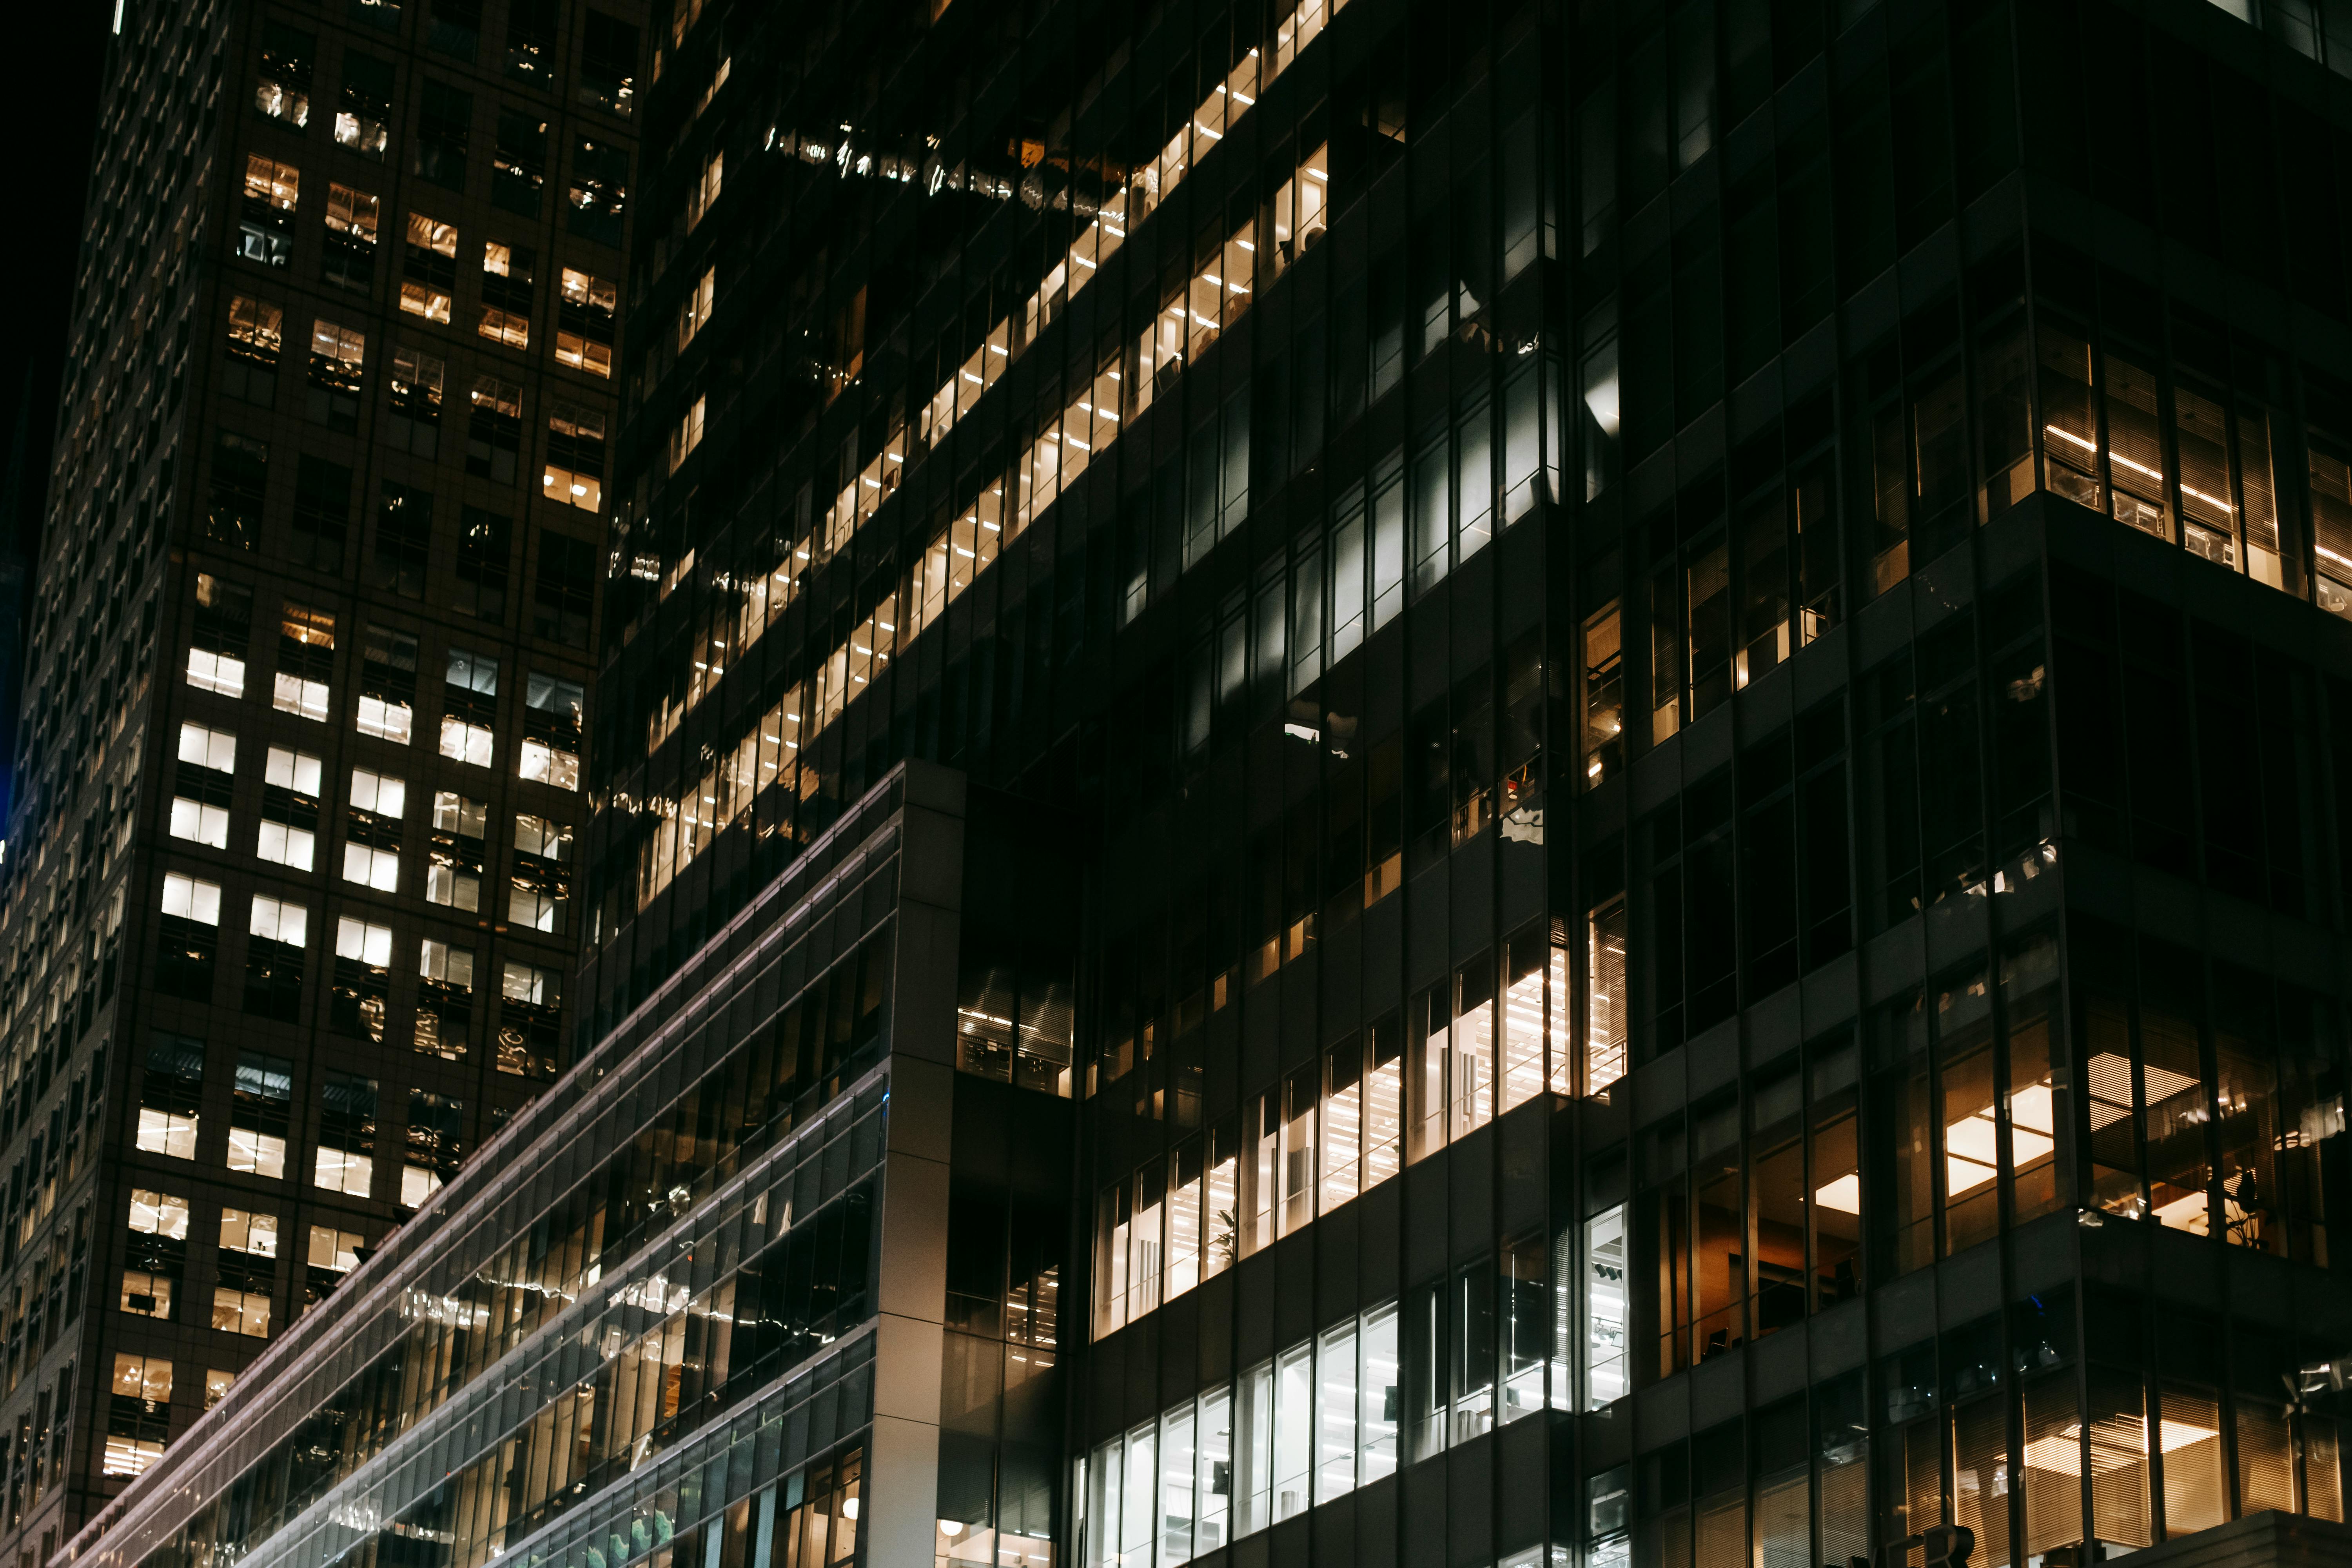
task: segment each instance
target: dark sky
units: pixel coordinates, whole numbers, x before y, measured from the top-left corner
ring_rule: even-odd
[[[0,337],[0,465],[16,447],[20,415],[26,417],[24,466],[15,478],[16,492],[0,500],[0,518],[13,513],[19,524],[16,547],[29,564],[36,560],[78,250],[83,231],[83,205],[104,55],[112,16],[112,0],[54,0],[16,8],[8,26],[8,47],[27,70],[18,90],[0,96],[0,112],[6,116],[0,144],[19,150],[11,179],[23,179],[13,251],[22,310]]]

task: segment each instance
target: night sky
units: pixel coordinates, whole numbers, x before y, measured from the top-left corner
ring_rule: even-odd
[[[22,224],[13,262],[22,310],[0,338],[0,461],[13,442],[20,412],[29,412],[25,461],[13,507],[21,534],[15,545],[29,564],[36,561],[77,255],[83,231],[83,206],[105,50],[112,14],[110,0],[66,0],[66,4],[19,6],[11,16],[8,45],[20,61],[40,63],[33,75],[39,88],[5,96],[5,141],[18,154]]]

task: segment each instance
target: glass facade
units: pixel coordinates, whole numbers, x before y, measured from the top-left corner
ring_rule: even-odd
[[[969,0],[783,15],[683,0],[653,29],[648,211],[627,271],[593,746],[550,767],[582,784],[580,959],[550,1056],[576,1062],[355,1286],[382,1316],[290,1343],[278,1377],[161,1462],[91,1551],[125,1568],[227,1552],[298,1562],[706,1563],[1461,1568],[1928,1567],[1965,1527],[1978,1568],[2061,1568],[2276,1510],[2341,1520],[2344,1408],[2279,1380],[2352,1345],[2342,1268],[2352,770],[2352,310],[2339,256],[2351,123],[2324,7],[2011,0],[1077,5]],[[179,891],[173,952],[200,950],[206,893]],[[184,1134],[162,1054],[152,1138]],[[154,1299],[176,1219],[142,1233]]]

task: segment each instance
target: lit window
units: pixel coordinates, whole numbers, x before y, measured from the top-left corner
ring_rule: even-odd
[[[251,1212],[233,1207],[225,1207],[221,1214],[219,1246],[224,1249],[274,1259],[278,1254],[278,1220],[274,1214]]]
[[[440,725],[440,755],[477,766],[488,768],[492,765],[495,737],[490,726],[467,721],[455,715],[445,715]]]
[[[704,428],[707,397],[698,396],[670,436],[668,467],[673,473],[698,446]]]
[[[257,895],[251,904],[249,935],[297,948],[306,946],[308,910],[303,905]]]
[[[187,683],[194,687],[232,698],[243,695],[251,628],[251,595],[247,589],[207,574],[199,574],[196,587],[197,604],[187,665]]]
[[[160,908],[164,915],[193,921],[202,924],[217,926],[219,915],[220,889],[218,884],[201,880],[178,873],[167,873],[164,879]]]
[[[584,694],[579,684],[534,671],[528,678],[525,739],[520,750],[519,776],[568,790],[578,789],[583,712]]]
[[[173,1369],[168,1356],[117,1352],[109,1404],[102,1472],[110,1477],[130,1477],[139,1475],[161,1452],[168,1440]]]
[[[569,861],[572,845],[572,829],[547,818],[519,813],[515,819],[515,846],[519,853],[541,858],[561,863]]]
[[[225,1369],[208,1369],[205,1375],[205,1408],[209,1410],[224,1397],[236,1376],[235,1372]]]
[[[347,394],[357,392],[363,371],[366,338],[362,331],[320,318],[314,321],[311,348],[311,380]]]
[[[455,282],[457,232],[454,226],[439,222],[425,215],[412,212],[406,220],[403,280],[400,292],[401,310],[446,325],[450,321]]]
[[[243,296],[233,296],[229,307],[227,356],[224,363],[223,388],[230,396],[268,406],[274,403],[276,373],[282,346],[282,309],[277,304]]]
[[[344,879],[386,892],[397,890],[401,819],[404,812],[405,781],[362,768],[352,769],[349,799],[350,808],[343,871]]]
[[[677,346],[682,352],[709,320],[715,304],[715,268],[706,269],[681,306],[677,327]]]
[[[306,871],[313,868],[322,763],[318,756],[273,746],[268,752],[262,818],[257,835],[257,856],[265,860]]]
[[[126,1268],[123,1273],[119,1309],[124,1312],[165,1320],[171,1319],[174,1281],[170,1276],[134,1268]]]
[[[312,68],[316,54],[316,37],[271,19],[265,24],[254,103],[257,114],[281,121],[299,130],[308,125]]]
[[[568,266],[561,270],[555,356],[559,363],[583,373],[607,378],[611,376],[617,292],[614,284]]]
[[[184,1037],[159,1037],[151,1046],[143,1075],[135,1142],[140,1150],[178,1159],[193,1159],[195,1153],[205,1047],[203,1041]],[[156,1198],[160,1224],[171,1223],[170,1200]],[[132,1212],[133,1229],[138,1228],[141,1214],[136,1201]]]
[[[364,629],[360,697],[355,712],[355,725],[360,732],[405,745],[412,737],[417,656],[415,637],[372,624]]]
[[[496,1065],[498,1071],[538,1079],[552,1078],[557,1066],[556,1054],[560,1047],[562,973],[554,968],[506,961],[501,977],[501,1011],[498,1030]]]
[[[487,804],[446,790],[435,795],[432,841],[429,854],[425,895],[429,902],[468,911],[478,910],[488,809]]]
[[[211,1327],[217,1331],[238,1333],[253,1337],[267,1337],[269,1331],[270,1299],[267,1293],[217,1286],[215,1290]]]
[[[413,1210],[419,1208],[444,1184],[439,1173],[428,1168],[411,1164],[404,1164],[402,1171],[400,1203],[403,1207]]]
[[[559,402],[550,405],[548,461],[541,482],[546,498],[593,511],[601,508],[601,484],[604,468],[605,426],[602,414]]]
[[[290,1060],[248,1050],[239,1054],[234,1079],[226,1163],[228,1169],[271,1179],[282,1179],[290,1122],[292,1065]]]
[[[233,774],[235,767],[236,738],[232,732],[184,721],[181,728],[178,760],[200,768]]]
[[[473,950],[428,938],[421,942],[419,971],[420,981],[413,1044],[419,1052],[453,1060],[464,1059],[469,1041],[475,962]]]
[[[723,151],[714,148],[688,195],[687,220],[689,232],[698,225],[720,195],[723,173]]]
[[[380,201],[374,195],[331,182],[326,221],[326,252],[321,269],[325,280],[364,290],[372,285],[380,217]]]
[[[543,817],[520,814],[515,817],[515,844],[517,858],[511,879],[508,915],[510,924],[556,933],[562,931],[568,899],[568,878],[559,868],[570,858],[572,841],[571,829]]]
[[[377,1095],[376,1080],[332,1072],[327,1076],[313,1176],[315,1186],[355,1197],[367,1197],[372,1190]]]
[[[390,993],[391,929],[348,917],[339,919],[330,1002],[330,1022],[335,1028],[381,1043]]]
[[[448,651],[439,748],[440,755],[485,768],[492,765],[495,740],[493,728],[499,665],[496,658],[454,647]]]
[[[349,917],[342,917],[338,921],[337,953],[340,958],[357,960],[371,966],[381,967],[390,963],[392,933],[389,927],[372,924]]]
[[[175,792],[170,807],[169,830],[173,837],[201,843],[215,848],[226,848],[235,759],[235,735],[192,722],[182,724]]]
[[[268,266],[284,268],[290,258],[292,216],[299,203],[299,174],[294,166],[277,162],[262,153],[252,153],[247,157],[236,248],[237,256]]]
[[[340,1274],[348,1272],[359,1264],[358,1253],[365,1245],[363,1237],[358,1233],[344,1231],[330,1226],[312,1225],[310,1229],[306,1266]]]
[[[335,635],[335,618],[329,613],[311,609],[289,602],[284,606],[280,627],[278,666],[273,683],[273,708],[316,721],[324,721],[329,707]]]
[[[493,241],[485,244],[481,282],[483,304],[478,324],[478,335],[513,349],[528,349],[530,343],[532,286],[535,268],[535,252],[530,248]]]
[[[394,77],[390,64],[355,50],[345,50],[342,62],[344,76],[340,105],[332,119],[332,133],[335,142],[367,157],[382,160],[386,153]],[[427,82],[427,114],[423,130],[429,134],[435,128],[432,121],[433,90],[438,84]],[[363,14],[374,6],[355,6],[354,11]],[[433,171],[420,165],[420,172],[432,178]]]
[[[180,1240],[185,1240],[189,1225],[189,1205],[184,1197],[147,1189],[133,1188],[130,1199],[129,1227],[132,1232]]]

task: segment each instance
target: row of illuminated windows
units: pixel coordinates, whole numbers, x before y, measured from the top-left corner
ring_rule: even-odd
[[[422,86],[407,141],[410,171],[427,182],[462,193],[476,158],[475,94],[427,77]],[[550,121],[535,108],[499,103],[489,140],[489,195],[494,205],[529,218],[540,217],[551,171]],[[617,247],[627,202],[628,154],[607,139],[573,132],[570,137],[570,178],[558,185],[570,231]],[[331,122],[334,142],[361,157],[383,161],[390,148],[394,80],[390,65],[355,51],[346,54],[341,100]],[[310,62],[316,45],[311,36],[273,21],[267,26],[252,103],[258,117],[299,132],[307,129],[310,115]],[[590,100],[625,113],[613,95],[583,90]],[[389,0],[371,0],[362,12],[398,11]],[[625,98],[628,89],[624,77],[617,89]]]
[[[250,900],[243,1011],[260,1016],[299,1022],[309,956],[310,910],[300,903],[256,893]],[[339,1029],[382,1042],[391,1014],[394,934],[390,927],[347,915],[337,918],[329,970],[330,1021]],[[165,875],[161,902],[163,919],[155,983],[160,992],[205,1003],[213,1002],[221,900],[219,884],[174,872]],[[463,1060],[472,1042],[473,1005],[481,960],[473,947],[430,935],[418,941],[412,1047],[420,1053]],[[496,1064],[499,1071],[531,1077],[549,1076],[558,1048],[557,1020],[562,996],[560,969],[509,958],[499,964]],[[165,1152],[191,1158],[196,1125],[191,1114],[184,1124],[158,1122],[153,1136],[168,1141]]]
[[[264,767],[265,794],[253,851],[259,858],[304,873],[314,868],[322,804],[322,760],[307,752],[271,745]],[[236,744],[235,733],[189,721],[181,725],[175,787],[168,821],[172,837],[227,849]],[[364,767],[351,769],[341,867],[343,879],[385,892],[398,892],[408,786],[402,778]],[[505,919],[524,929],[555,932],[564,929],[572,836],[570,827],[534,814],[513,815],[513,864]],[[425,893],[430,902],[471,912],[480,910],[488,806],[454,790],[433,793]]]
[[[1401,611],[1409,593],[1425,591],[1554,487],[1558,437],[1542,416],[1549,361],[1529,359],[1506,380],[1501,405],[1477,399],[1454,426],[1439,426],[1408,462],[1402,451],[1375,465],[1370,491],[1354,485],[1334,507],[1328,534],[1304,548],[1270,621],[1272,646],[1287,648],[1289,689],[1300,690]],[[891,664],[893,658],[996,559],[999,550],[1089,457],[1088,449],[1064,450],[1064,433],[1049,432],[1058,456],[986,492],[920,556],[901,584],[848,639],[672,799],[648,799],[650,827],[638,843],[637,900],[643,908],[773,783],[792,789],[799,752]],[[701,635],[689,680],[647,713],[646,746],[656,750],[764,626],[773,624],[803,579],[801,564],[789,561],[766,585],[734,601]],[[1193,478],[1204,540],[1221,538],[1247,510],[1250,474],[1246,398],[1236,396],[1224,413],[1229,443],[1195,443],[1211,461]],[[1204,658],[1186,700],[1186,743],[1205,743],[1217,668]],[[1124,426],[1096,427],[1092,457]],[[1117,389],[1118,372],[1107,371],[1093,390]],[[1525,816],[1507,826],[1524,834],[1533,824]],[[1474,829],[1486,819],[1482,809],[1465,819]],[[1517,809],[1519,781],[1512,781],[1508,800]]]
[[[898,416],[881,446],[845,484],[813,533],[786,552],[786,562],[830,555],[845,544],[897,488],[915,442],[934,449],[1022,353],[1069,305],[1140,224],[1166,202],[1191,171],[1254,107],[1259,95],[1320,35],[1345,0],[1301,0],[1277,21],[1264,47],[1249,47],[1175,132],[1156,160],[1133,171],[1128,183],[1103,201],[1095,216],[1022,305],[993,324],[919,409],[915,430]],[[1118,420],[1149,406],[1160,372],[1202,350],[1247,302],[1254,288],[1270,281],[1325,231],[1328,205],[1328,148],[1318,148],[1282,186],[1264,218],[1229,237],[1216,258],[1174,296],[1143,334],[1126,385],[1117,371],[1076,406],[1088,416],[1069,437],[1083,454],[1115,437]],[[851,148],[785,133],[771,136],[770,149],[818,163],[838,156],[847,168]],[[688,204],[689,228],[716,197],[719,164],[715,153]],[[856,365],[835,365],[836,389],[855,377]],[[959,166],[940,172],[951,189],[968,176]]]
[[[611,281],[569,266],[559,268],[555,360],[570,368],[609,379],[616,328],[617,287]],[[478,336],[508,348],[530,349],[537,273],[536,250],[496,240],[484,242],[479,264],[481,304],[474,321]],[[404,254],[398,303],[404,311],[443,325],[452,321],[458,247],[457,228],[421,212],[410,212],[405,221]],[[331,181],[325,218],[327,243],[322,272],[327,281],[361,290],[372,289],[381,222],[381,204],[377,195]],[[276,215],[291,215],[299,200],[299,170],[257,153],[248,154],[245,194],[251,214],[240,243],[242,255],[270,265],[284,265],[290,249]],[[247,352],[274,360],[276,332],[233,337]]]
[[[607,416],[598,409],[556,398],[548,401],[542,494],[550,500],[592,511],[601,509],[606,453]],[[438,456],[447,367],[444,359],[409,344],[393,349],[383,435],[397,448],[429,460]],[[356,431],[368,350],[365,332],[320,317],[313,323],[307,373],[306,413],[313,421],[347,433]],[[477,374],[467,391],[466,454],[467,473],[498,484],[512,483],[522,444],[520,390],[492,374]],[[231,298],[227,341],[231,353],[221,382],[228,395],[266,406],[274,405],[284,326],[282,309],[270,301],[240,295]]]
[[[225,1165],[231,1171],[275,1181],[285,1177],[291,1121],[292,1068],[290,1061],[249,1049],[239,1056],[234,1081]],[[357,1199],[373,1196],[378,1084],[375,1079],[332,1070],[323,1076],[312,1185]],[[142,1151],[192,1162],[198,1157],[204,1058],[202,1041],[165,1035],[152,1046],[144,1075],[135,1143]],[[414,1087],[408,1091],[406,1129],[397,1196],[404,1208],[416,1209],[455,1173],[463,1152],[462,1101]],[[151,1213],[133,1201],[132,1229],[184,1243],[186,1201],[173,1196]],[[266,1215],[260,1228],[268,1238],[237,1249],[276,1257],[276,1219]]]
[[[272,1215],[226,1208],[222,1211],[218,1283],[213,1287],[207,1326],[218,1331],[265,1339],[271,1333],[278,1247],[277,1217]],[[133,1263],[122,1271],[118,1309],[127,1314],[169,1321],[179,1321],[184,1261],[178,1250],[169,1258],[153,1256],[153,1247],[133,1241]],[[305,1305],[314,1303],[323,1292],[321,1276],[332,1280],[357,1265],[361,1238],[354,1233],[312,1225],[309,1250],[310,1279]],[[182,1231],[142,1233],[184,1243],[185,1209],[183,1200],[134,1190],[132,1230],[139,1233],[138,1212],[142,1202],[181,1205],[175,1216]],[[406,1207],[418,1207],[430,1189]]]
[[[370,623],[362,630],[354,728],[362,734],[405,746],[414,737],[419,651],[415,636]],[[199,574],[197,608],[185,675],[187,685],[237,699],[246,693],[252,614],[250,592],[208,574]],[[524,737],[517,754],[517,776],[567,790],[577,789],[583,688],[542,670],[526,674]],[[502,662],[494,656],[453,646],[446,649],[438,752],[454,761],[488,769],[495,763],[494,722]],[[278,665],[270,684],[273,709],[322,723],[329,714],[337,617],[289,601],[280,622]],[[182,731],[181,761],[215,773],[233,769],[235,736],[188,725]],[[310,759],[309,788],[294,776],[277,777],[274,748],[270,784],[315,798],[318,759]]]
[[[1403,1016],[1393,1014],[1325,1051],[1244,1105],[1242,1118],[1194,1135],[1097,1194],[1094,1245],[1095,1337],[1114,1331],[1367,1191],[1540,1094],[1601,1094],[1624,1070],[1624,1050],[1613,1000],[1622,986],[1622,942],[1612,927],[1596,933],[1587,988],[1587,1039],[1577,1041],[1567,952],[1538,924],[1505,944],[1502,973],[1489,954],[1416,996]],[[1131,1038],[1112,1046],[1097,1067],[1109,1082],[1132,1069],[1139,1042]],[[1150,1026],[1139,1043],[1146,1058],[1156,1049]]]
[[[1391,1300],[1307,1340],[1147,1423],[1097,1446],[1080,1464],[1077,1522],[1085,1567],[1184,1563],[1396,1471],[1404,1380],[1399,1304]]]
[[[911,637],[993,558],[1001,540],[1017,532],[1119,436],[1124,421],[1137,416],[1324,230],[1329,207],[1328,145],[1307,153],[1261,213],[1235,231],[1203,268],[1169,298],[1129,353],[1118,348],[1020,457],[1012,475],[988,480],[961,520],[930,543],[931,570],[918,568],[904,595],[884,605],[835,660],[887,659],[889,643]],[[937,445],[1143,221],[1325,27],[1344,0],[1302,0],[1277,23],[1265,48],[1251,47],[1175,134],[1160,157],[1110,199],[1019,310],[998,321],[920,410],[916,430],[898,413],[885,439],[803,536],[789,542],[754,604],[723,606],[698,644],[685,706],[690,709],[782,611],[806,563],[828,557],[848,542],[898,487],[909,457]],[[699,441],[705,401],[698,396],[670,435],[668,470],[674,473]],[[829,695],[845,703],[853,691],[818,687],[820,713]],[[709,205],[699,189],[689,198],[689,225]],[[714,198],[719,167],[716,153],[704,174]],[[1237,500],[1217,538],[1236,522],[1246,500]],[[796,155],[803,143],[788,134],[782,150]],[[836,366],[837,384],[845,384],[855,368]]]
[[[1556,1316],[1546,1248],[1532,1237],[1299,1342],[1222,1384],[1097,1446],[1080,1463],[1078,1523],[1084,1568],[1181,1564],[1510,1423],[1571,1402],[1566,1319]]]

